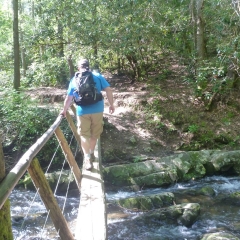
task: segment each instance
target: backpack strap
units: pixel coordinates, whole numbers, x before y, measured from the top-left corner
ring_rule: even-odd
[[[100,84],[101,88],[100,93],[102,89],[102,85],[101,78],[100,78],[93,74],[93,76],[97,78],[98,79],[99,79]]]

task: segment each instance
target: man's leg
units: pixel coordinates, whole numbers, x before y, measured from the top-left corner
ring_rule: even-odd
[[[78,117],[78,132],[80,136],[81,140],[81,146],[83,150],[84,156],[85,168],[90,171],[92,164],[92,160],[93,162],[95,158],[94,154],[94,150],[96,145],[97,140],[100,136],[103,130],[103,113],[98,113],[94,114],[89,114]]]
[[[92,166],[90,154],[90,139],[91,133],[90,129],[91,123],[91,119],[90,115],[84,115],[78,117],[78,134],[80,135],[81,141],[81,147],[83,151],[84,157],[84,166],[86,170],[91,170],[92,168]]]
[[[98,138],[92,137],[90,139],[90,153],[93,153],[95,148],[96,144]]]
[[[92,114],[91,129],[90,147],[90,152],[91,160],[93,161],[95,160],[94,151],[97,141],[97,140],[100,136],[103,130],[103,113],[95,113],[97,114]]]
[[[84,155],[86,155],[90,154],[90,138],[87,138],[83,136],[79,137],[81,138],[81,145]]]

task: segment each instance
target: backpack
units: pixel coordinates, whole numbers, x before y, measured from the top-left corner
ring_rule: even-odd
[[[73,92],[74,100],[75,103],[80,106],[85,106],[94,104],[103,99],[103,97],[101,93],[99,93],[95,85],[96,84],[94,81],[92,73],[88,71],[84,71],[86,72],[76,72],[75,74],[76,90]]]

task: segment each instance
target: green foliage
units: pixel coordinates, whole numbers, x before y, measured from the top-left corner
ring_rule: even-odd
[[[144,161],[146,159],[142,156],[134,156],[133,158],[133,162],[136,163]]]
[[[31,99],[24,94],[11,89],[7,89],[3,94],[3,96],[0,100],[1,125],[1,129],[6,133],[4,143],[6,146],[10,145],[14,141],[16,144],[14,150],[23,150],[31,143],[35,135],[40,135],[45,123],[46,124],[50,124],[51,120],[46,110],[37,107],[37,102],[32,101]],[[45,118],[45,122],[41,121]]]
[[[9,71],[11,63],[13,62],[12,55],[12,20],[10,14],[9,14],[5,11],[1,10],[1,6],[0,8],[0,27],[1,25],[0,32],[0,50],[1,48],[0,57],[0,75],[1,73],[2,72]]]
[[[65,60],[57,58],[51,58],[47,59],[43,62],[33,62],[29,67],[26,73],[26,77],[22,80],[22,86],[26,87],[37,86],[54,86],[62,84],[68,79],[67,70],[67,68]]]
[[[199,126],[194,124],[192,126],[191,124],[188,128],[188,131],[192,133],[194,133],[198,132],[199,128]]]

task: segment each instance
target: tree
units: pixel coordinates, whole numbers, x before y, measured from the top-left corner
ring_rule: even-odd
[[[14,85],[13,83],[14,89],[18,90],[20,86],[20,60],[19,41],[19,37],[18,18],[18,0],[13,0],[13,43],[14,61]]]

